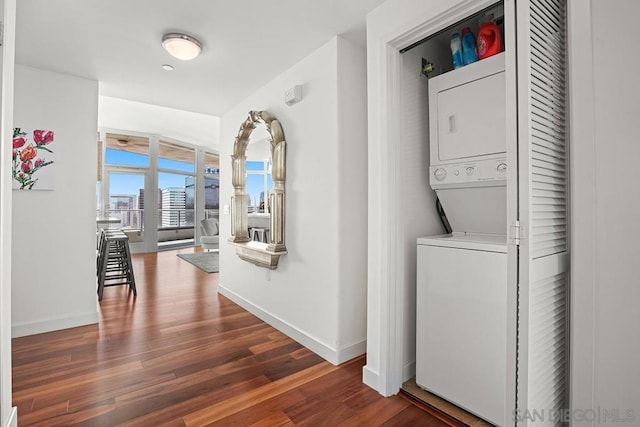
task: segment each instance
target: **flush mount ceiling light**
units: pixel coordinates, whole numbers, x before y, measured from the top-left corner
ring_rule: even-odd
[[[180,33],[168,33],[163,36],[162,41],[162,46],[174,57],[181,60],[191,60],[198,56],[202,50],[202,45],[198,40],[191,36]]]

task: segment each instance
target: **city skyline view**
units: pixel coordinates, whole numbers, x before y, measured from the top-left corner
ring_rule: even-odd
[[[194,172],[196,166],[192,163],[162,158],[158,158],[158,168],[175,171],[179,173],[159,171],[158,176],[158,189],[162,189],[185,186],[185,179],[191,175],[182,174],[178,172]],[[144,188],[144,170],[138,173],[126,172],[128,173],[112,172],[109,177],[109,186],[110,194],[124,194],[137,195],[140,189]],[[105,154],[105,161],[107,165],[140,167],[149,167],[149,156],[111,148],[107,148]],[[246,190],[253,206],[256,200],[260,201],[260,194],[264,192],[264,185],[263,176],[249,173],[247,177]],[[265,171],[265,161],[247,161],[247,171]],[[272,188],[273,184],[270,173],[267,177],[267,189]]]

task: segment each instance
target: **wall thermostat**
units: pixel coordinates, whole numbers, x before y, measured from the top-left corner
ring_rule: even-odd
[[[302,97],[302,87],[301,85],[297,85],[285,91],[285,103],[290,106],[295,104],[301,101]]]

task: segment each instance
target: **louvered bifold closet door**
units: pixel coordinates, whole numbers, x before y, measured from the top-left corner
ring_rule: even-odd
[[[568,187],[567,154],[566,31],[566,2],[561,0],[517,0],[516,5],[518,112],[519,175],[518,180],[520,225],[525,232],[520,244],[518,297],[517,412],[518,425],[552,426],[563,425],[567,406],[568,314],[567,191]]]

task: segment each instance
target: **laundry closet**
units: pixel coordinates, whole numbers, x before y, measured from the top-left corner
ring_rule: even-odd
[[[415,341],[404,340],[405,363],[404,378],[414,373],[417,386],[493,424],[498,425],[528,425],[534,413],[545,426],[561,424],[563,411],[567,406],[567,333],[568,305],[567,188],[565,47],[566,4],[558,0],[532,0],[524,2],[497,2],[474,12],[402,50],[401,95],[404,147],[409,149],[403,181],[425,192],[404,203],[422,206],[419,211],[401,216],[406,239],[413,238],[413,248],[405,247],[405,256],[415,256],[415,291],[406,297],[405,336],[413,334]],[[476,36],[490,26],[501,48],[476,60],[454,68],[458,37]],[[422,163],[420,172],[411,172],[410,164],[417,156]],[[415,365],[410,363],[413,351]]]

